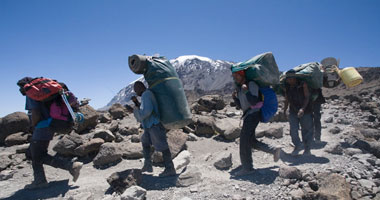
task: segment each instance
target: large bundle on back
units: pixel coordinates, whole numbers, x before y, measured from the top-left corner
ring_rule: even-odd
[[[321,64],[317,62],[310,62],[312,63],[308,63],[300,65],[292,69],[293,70],[295,71],[295,74],[285,75],[288,77],[294,77],[301,80],[305,81],[308,85],[310,87],[314,89],[322,88],[323,84],[323,74],[321,70]]]
[[[260,86],[265,86],[274,85],[279,83],[279,78],[280,74],[276,63],[273,55],[271,52],[267,52],[256,56],[244,62],[239,63],[234,65],[232,65],[231,69],[232,73],[243,70],[245,70],[246,75],[246,79],[255,81]]]
[[[149,88],[154,94],[158,104],[159,114],[160,120],[166,129],[171,129],[181,128],[192,122],[192,118],[182,84],[175,69],[165,57],[153,57],[134,55],[129,57],[129,65],[132,71],[138,74],[143,74],[149,86]]]
[[[259,86],[259,90],[263,97],[263,105],[261,108],[261,122],[269,122],[274,115],[277,111],[278,107],[278,103],[276,95],[274,91],[270,86],[273,86],[279,84],[279,78],[280,74],[276,63],[273,55],[270,51],[256,56],[244,62],[236,64],[231,66],[232,73],[244,70],[247,81],[255,81]]]

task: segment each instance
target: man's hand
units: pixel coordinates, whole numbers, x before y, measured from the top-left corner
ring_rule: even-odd
[[[136,96],[132,96],[131,99],[135,105],[135,106],[139,108],[140,106],[141,105]]]
[[[300,118],[304,115],[304,110],[301,108],[298,113],[297,115],[299,119]]]

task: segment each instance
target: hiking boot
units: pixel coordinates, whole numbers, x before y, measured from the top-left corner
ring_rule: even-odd
[[[141,172],[153,172],[152,163],[147,161],[144,161],[144,164],[141,170],[143,171]]]
[[[165,168],[165,170],[163,172],[159,174],[159,177],[164,177],[175,176],[176,174],[176,169],[175,171],[174,167],[169,167],[171,168]]]
[[[38,181],[33,181],[33,182],[24,186],[24,189],[29,190],[33,190],[38,189],[45,188],[49,186],[48,182],[45,180],[46,181],[42,181],[36,182]]]
[[[308,148],[304,150],[303,155],[306,156],[307,156],[311,155],[311,150]]]
[[[291,155],[294,156],[298,155],[299,153],[302,149],[302,147],[300,146],[295,146],[293,151],[292,151]]]
[[[276,149],[273,154],[274,163],[275,162],[277,162],[280,158],[281,152],[281,148],[276,148]]]
[[[73,178],[73,181],[76,182],[79,177],[81,168],[82,168],[83,164],[84,163],[78,162],[74,162],[72,165],[71,169],[69,171]]]
[[[236,175],[234,176],[243,176],[248,175],[254,173],[254,169],[252,168],[243,168],[245,167],[242,168],[234,174]]]

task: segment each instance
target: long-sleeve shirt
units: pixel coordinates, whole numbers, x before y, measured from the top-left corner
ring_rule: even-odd
[[[155,97],[153,93],[148,89],[143,92],[143,93],[141,97],[141,103],[142,101],[140,108],[135,108],[134,111],[134,115],[137,121],[141,123],[144,129],[149,128],[156,124],[160,124],[159,118],[158,105]]]
[[[252,106],[254,106],[261,100],[257,99],[259,98],[259,87],[255,82],[251,81],[248,84],[248,91],[245,91],[240,88],[238,88],[237,93],[237,99],[238,101],[236,102],[238,105],[243,111],[245,114],[248,110],[250,112],[246,114],[251,114],[251,113],[259,111],[260,109],[259,107],[255,108],[252,108]]]

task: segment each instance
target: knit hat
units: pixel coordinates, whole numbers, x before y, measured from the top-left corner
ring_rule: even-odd
[[[242,76],[245,76],[245,71],[243,70],[235,72],[233,72]]]

